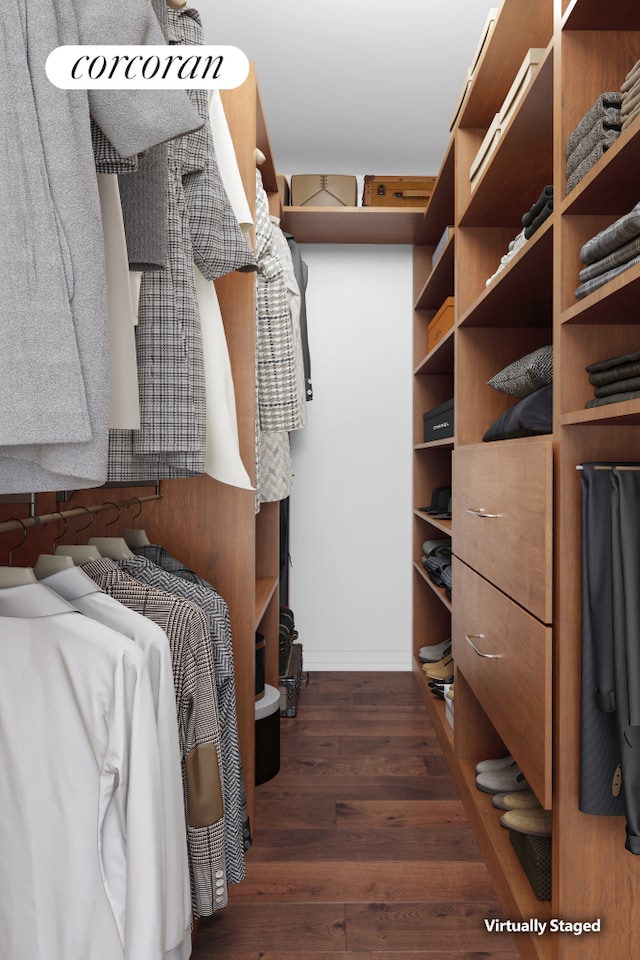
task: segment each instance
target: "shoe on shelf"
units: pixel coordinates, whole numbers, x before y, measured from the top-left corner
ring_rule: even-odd
[[[418,653],[419,660],[423,663],[436,663],[451,652],[451,637],[440,643],[435,645],[421,647]]]
[[[476,773],[482,773],[502,769],[509,766],[513,761],[511,754],[500,758],[490,759],[483,760],[477,763],[475,769]]]
[[[529,784],[519,767],[514,760],[508,767],[494,771],[483,772],[476,775],[476,787],[480,790],[487,793],[494,794],[516,792],[524,791],[529,789]]]
[[[446,698],[453,702],[454,700],[454,685],[452,682],[448,690],[445,694]]]
[[[452,674],[454,665],[453,656],[449,654],[435,664],[423,664],[423,670],[427,676],[433,679],[444,679]]]
[[[492,799],[493,806],[502,810],[515,810],[535,808],[542,808],[534,792],[530,790],[524,790],[513,793],[503,793],[495,794]]]
[[[500,817],[500,822],[502,826],[520,833],[539,836],[552,836],[552,813],[541,808],[534,809],[509,810]]]

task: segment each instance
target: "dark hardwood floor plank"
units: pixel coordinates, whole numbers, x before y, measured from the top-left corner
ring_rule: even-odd
[[[360,902],[397,900],[402,901],[413,901],[419,896],[426,900],[468,901],[475,898],[490,901],[496,896],[484,862],[476,861],[451,861],[419,862],[395,861],[354,863],[341,861],[311,862],[307,861],[273,862],[255,862],[249,859],[246,880],[241,884],[230,886],[229,897],[232,904],[240,901],[259,902],[290,900],[295,901]]]
[[[415,834],[422,827],[428,828],[437,824],[469,824],[461,800],[429,801],[388,801],[362,800],[360,801],[339,801],[336,806],[336,827],[339,829],[356,825],[374,824],[379,826],[408,828]]]
[[[202,921],[198,933],[197,948],[192,955],[199,958],[235,958],[244,951],[260,951],[279,943],[286,948],[294,948],[299,953],[321,950],[332,953],[343,953],[345,949],[345,909],[343,904],[285,902],[281,903],[237,903],[232,910],[225,909]]]

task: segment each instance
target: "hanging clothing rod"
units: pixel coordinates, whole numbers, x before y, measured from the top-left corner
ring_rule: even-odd
[[[157,493],[140,497],[136,497],[117,502],[111,501],[87,507],[83,506],[40,516],[27,517],[22,520],[12,519],[0,523],[0,533],[43,525],[75,517],[86,517],[87,512],[93,514],[116,508],[122,508],[162,499],[162,494]]]

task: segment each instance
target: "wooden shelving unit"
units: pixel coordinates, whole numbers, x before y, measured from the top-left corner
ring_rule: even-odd
[[[571,132],[602,91],[617,90],[640,54],[640,9],[628,0],[618,0],[605,8],[594,0],[546,0],[532,5],[523,0],[504,0],[454,128],[435,195],[416,239],[414,251],[414,673],[508,918],[603,919],[600,935],[521,935],[515,940],[525,960],[598,960],[605,955],[630,960],[638,955],[633,916],[640,889],[640,861],[625,850],[624,819],[587,816],[579,812],[580,533],[578,464],[586,460],[637,459],[640,446],[640,400],[592,409],[584,407],[593,394],[584,368],[589,362],[638,350],[637,311],[640,271],[636,266],[581,301],[575,300],[581,244],[639,202],[636,170],[640,159],[640,120],[631,125],[567,197],[565,193],[565,145]],[[552,901],[538,902],[488,796],[475,788],[475,762],[511,751],[553,816]],[[481,443],[485,430],[513,401],[488,387],[486,381],[506,364],[549,342],[554,346],[554,430],[546,437]],[[442,534],[442,527],[416,508],[428,502],[434,486],[452,483],[454,575],[452,602],[446,601],[420,571],[420,542]],[[544,60],[500,138],[487,167],[472,189],[469,167],[530,46],[545,48]],[[524,630],[531,632],[527,650],[512,654],[512,680],[487,673],[464,648],[467,623],[480,608],[499,617],[487,634],[517,644]],[[516,550],[504,537],[504,560],[492,559],[491,540],[507,527],[475,529],[463,516],[472,504],[499,513],[483,480],[497,470],[499,494],[511,504],[503,513],[545,537],[537,548],[524,533]],[[452,634],[455,671],[455,729],[453,736],[442,706],[429,692],[417,654],[421,645],[437,643]],[[487,286],[509,244],[521,228],[521,218],[547,184],[554,184],[554,213]],[[447,398],[455,397],[455,439],[442,447],[419,443],[423,412]],[[431,354],[427,352],[425,328],[443,294],[456,297],[456,321],[452,335]],[[433,248],[447,224],[455,228],[442,260],[431,270]],[[537,659],[524,682],[515,676],[529,655]],[[537,471],[538,494],[527,492],[526,481]],[[509,627],[513,613],[525,626]]]
[[[412,244],[424,218],[424,208],[338,207],[308,207],[283,207],[283,228],[295,236],[297,243],[389,244]]]

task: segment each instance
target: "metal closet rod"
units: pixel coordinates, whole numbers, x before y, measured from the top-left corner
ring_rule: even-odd
[[[57,511],[50,514],[28,517],[21,520],[11,519],[0,523],[0,533],[23,529],[47,524],[69,518],[86,516],[87,512],[93,514],[116,508],[119,509],[162,499],[162,494],[156,493],[139,497],[135,497],[120,501],[109,501],[99,504],[88,506],[82,506],[64,511]]]

